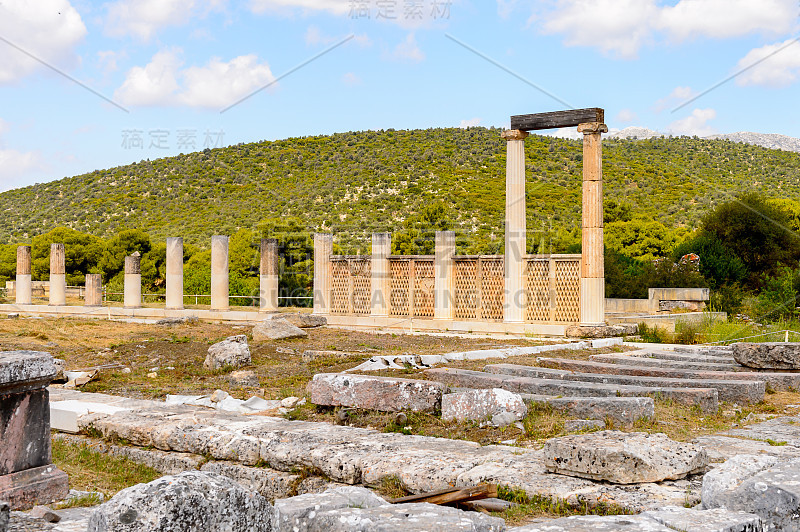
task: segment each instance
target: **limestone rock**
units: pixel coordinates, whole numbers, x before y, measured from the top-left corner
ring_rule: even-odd
[[[8,351],[0,352],[0,385],[16,383],[21,383],[27,381],[52,380],[58,371],[52,356],[48,353],[35,351]]]
[[[254,342],[261,342],[265,341],[306,337],[307,333],[294,325],[283,319],[272,319],[259,322],[253,329],[252,333]]]
[[[64,372],[66,368],[66,362],[62,359],[54,358],[53,361],[56,367],[56,374],[53,380],[60,382],[64,382],[68,380],[65,377]]]
[[[188,317],[183,317],[165,318],[157,320],[156,323],[158,325],[170,326],[186,324],[195,324],[199,321],[197,317],[193,316],[186,316]]]
[[[634,335],[638,333],[638,326],[634,324],[622,324],[618,325],[585,326],[575,325],[569,326],[566,330],[566,336],[576,338],[607,338],[624,336],[629,335]]]
[[[257,375],[253,371],[247,370],[238,370],[230,373],[227,378],[230,383],[234,385],[252,387],[260,385]]]
[[[510,532],[675,532],[665,526],[647,517],[636,515],[630,516],[624,515],[622,516],[572,516],[555,519],[507,530]]]
[[[10,517],[10,504],[4,501],[0,501],[0,532],[6,532],[9,523]]]
[[[423,503],[412,503],[380,506],[366,509],[353,507],[321,512],[316,515],[307,528],[308,532],[384,532],[392,531],[415,532],[443,531],[452,532],[501,532],[506,530],[504,520],[476,512],[467,512],[454,508]]]
[[[268,532],[273,530],[274,509],[264,497],[244,489],[233,481],[218,474],[196,471],[190,471],[174,476],[165,476],[146,484],[139,484],[125,489],[97,508],[89,519],[88,532],[183,532],[194,531],[223,532]]]
[[[737,363],[748,367],[766,369],[789,369],[793,370],[800,369],[800,343],[768,342],[763,343],[739,343],[733,344],[733,356]]]
[[[446,385],[437,382],[387,377],[381,377],[347,374],[316,374],[308,386],[311,396],[311,402],[318,405],[345,406],[391,412],[406,410],[432,412],[440,406],[443,393],[446,389]]]
[[[43,520],[50,523],[56,523],[61,521],[61,516],[57,513],[48,507],[42,505],[38,505],[31,508],[30,515],[35,518]]]
[[[386,501],[368,489],[360,487],[347,486],[327,490],[318,494],[306,494],[275,501],[275,526],[277,530],[304,530],[318,529],[315,522],[315,517],[322,512],[346,508],[370,508],[387,505]]]
[[[327,325],[327,319],[323,316],[316,315],[305,313],[281,313],[277,314],[274,314],[269,317],[270,320],[283,320],[299,328],[314,328]]]
[[[239,335],[230,337],[209,347],[207,356],[204,362],[204,368],[212,370],[216,370],[227,366],[235,368],[251,364],[251,356],[246,335]]]
[[[504,418],[508,417],[501,414],[512,413],[506,425],[523,419],[527,413],[527,408],[521,395],[498,388],[493,389],[471,390],[442,396],[442,419],[446,421],[483,421],[488,420],[493,421],[497,418]]]
[[[606,481],[618,484],[627,484],[676,480],[701,471],[709,464],[705,450],[695,445],[672,441],[665,434],[626,433],[618,431],[602,431],[594,433],[564,436],[547,441],[543,449],[545,467],[550,472],[583,478]]]
[[[757,455],[736,455],[704,475],[701,493],[702,504],[706,508],[717,508],[726,506],[726,498],[728,494],[740,486],[742,482],[758,473],[775,465],[780,461],[776,456]]]
[[[650,518],[672,530],[683,531],[722,532],[760,532],[764,530],[761,519],[756,515],[750,513],[720,509],[700,510],[671,506],[654,511],[645,512],[640,516]]]

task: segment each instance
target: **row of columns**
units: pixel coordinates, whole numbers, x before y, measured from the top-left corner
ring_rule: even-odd
[[[260,280],[259,309],[264,313],[278,310],[278,295],[279,267],[278,244],[276,239],[262,239],[260,245]],[[211,311],[229,311],[229,265],[228,236],[212,236],[211,275]],[[166,263],[166,310],[183,310],[183,270],[184,258],[182,237],[167,238]],[[50,281],[49,304],[53,306],[66,306],[65,246],[61,243],[52,243],[50,254]],[[142,308],[141,255],[136,252],[125,258],[123,307],[131,309]],[[29,306],[32,302],[31,259],[31,245],[17,247],[16,304]],[[100,274],[87,274],[85,285],[85,306],[102,306],[102,282]]]

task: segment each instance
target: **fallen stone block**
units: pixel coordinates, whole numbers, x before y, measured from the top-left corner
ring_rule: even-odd
[[[638,334],[638,325],[630,324],[620,324],[616,325],[588,326],[573,325],[566,328],[566,337],[579,338],[603,338],[618,337]]]
[[[521,396],[496,387],[495,389],[474,390],[463,392],[442,395],[442,419],[446,421],[484,421],[488,420],[497,426],[504,426],[523,419],[527,413],[527,408]],[[504,414],[511,414],[510,419],[502,425],[497,425],[495,419]]]
[[[185,317],[181,317],[165,318],[157,320],[156,323],[158,325],[170,326],[186,324],[194,324],[198,323],[199,319],[194,316],[189,316]]]
[[[732,345],[734,360],[742,365],[753,368],[770,369],[782,369],[793,370],[800,369],[800,343],[766,342],[764,343],[736,343]]]
[[[771,445],[767,442],[726,436],[714,435],[710,436],[703,436],[693,439],[692,442],[705,448],[712,463],[721,463],[737,455],[746,454],[764,456],[773,456],[783,460],[795,458],[800,458],[800,448],[790,445]]]
[[[79,417],[93,413],[112,414],[121,411],[130,410],[122,407],[87,401],[70,400],[52,402],[49,404],[50,418],[50,424],[52,429],[70,433],[77,434],[80,430],[78,424]]]
[[[273,320],[283,320],[299,328],[313,328],[325,326],[327,325],[327,319],[323,316],[315,315],[307,313],[280,313],[270,315],[268,319]]]
[[[252,329],[253,342],[262,342],[272,340],[276,340],[298,338],[302,338],[307,336],[306,332],[285,320],[281,319],[268,319],[260,322]]]
[[[323,350],[305,350],[301,356],[303,362],[310,362],[322,358],[330,359],[334,358],[343,359],[358,356],[365,356],[364,353],[357,353]]]
[[[737,455],[722,464],[709,472],[703,478],[701,496],[702,504],[706,509],[726,507],[728,503],[727,497],[747,479],[764,470],[775,466],[779,461],[778,457],[770,456],[746,455]]]
[[[232,371],[227,377],[227,379],[233,386],[254,387],[259,385],[259,380],[254,371],[247,370]]]
[[[191,530],[238,532],[269,532],[273,530],[274,510],[267,500],[259,494],[248,491],[226,477],[212,473],[192,471],[173,476],[162,477],[147,484],[140,484],[124,489],[96,509],[89,519],[88,532],[183,532]]]
[[[460,532],[502,532],[506,530],[504,520],[476,512],[467,512],[454,508],[423,503],[388,505],[364,509],[353,507],[321,512],[317,514],[306,530],[310,532],[365,532],[388,531],[421,532],[437,531]]]
[[[346,486],[327,490],[318,494],[306,494],[275,501],[275,529],[281,531],[303,531],[320,529],[315,520],[320,513],[335,510],[349,508],[359,508],[363,509],[384,506],[389,503],[366,488]]]
[[[215,370],[226,367],[236,368],[251,364],[251,356],[246,335],[239,335],[230,337],[209,347],[207,356],[204,362],[204,368],[211,370]]]
[[[432,412],[440,408],[442,395],[447,388],[443,383],[419,380],[346,374],[316,374],[308,386],[311,396],[311,402],[318,405],[339,406],[346,406],[374,410],[393,412],[405,410]]]
[[[768,469],[756,471],[765,461],[751,461],[748,465],[739,461],[715,477],[721,487],[726,479],[732,484],[740,481],[736,487],[727,491],[714,491],[711,504],[719,504],[728,510],[752,513],[760,517],[767,530],[798,530],[800,526],[800,459],[795,459],[788,462],[780,462]],[[704,499],[703,505],[707,506]],[[725,468],[724,464],[719,468]],[[755,473],[747,476],[751,472]]]
[[[703,371],[738,371],[747,369],[737,364],[725,362],[720,363],[704,362],[691,362],[650,358],[641,356],[637,357],[620,354],[610,353],[608,354],[599,354],[590,356],[591,361],[604,363],[617,364],[631,366],[647,366],[656,368],[673,369],[681,369]]]
[[[673,506],[669,506],[656,511],[647,511],[640,515],[649,518],[675,531],[688,532],[700,531],[705,532],[760,532],[764,530],[761,519],[755,514],[737,511],[730,511],[723,509],[700,510]]]
[[[735,428],[719,433],[718,435],[730,436],[742,438],[747,438],[751,440],[760,440],[766,442],[770,441],[779,446],[789,445],[800,448],[800,416],[791,417],[786,416],[776,418],[739,428]]]
[[[718,393],[716,389],[706,388],[684,388],[652,387],[579,382],[536,378],[521,377],[450,368],[435,368],[424,371],[429,378],[453,386],[476,388],[500,388],[517,393],[525,393],[556,396],[581,396],[586,397],[649,396],[660,397],[691,406],[698,405],[703,412],[716,412],[718,408]]]
[[[689,388],[712,388],[717,390],[719,399],[724,401],[741,404],[751,404],[763,400],[766,388],[765,381],[747,380],[728,380],[673,378],[633,375],[621,375],[609,373],[588,373],[565,370],[509,364],[495,364],[484,367],[485,372],[519,376],[523,377],[557,379],[570,381],[654,387]]]
[[[572,417],[583,419],[604,421],[608,418],[617,426],[629,426],[641,419],[651,419],[654,415],[654,400],[649,397],[560,397],[525,394],[520,394],[527,404],[542,403],[550,405],[556,411],[562,412]]]
[[[705,450],[698,446],[673,441],[663,434],[627,433],[616,431],[602,431],[588,434],[572,435],[547,440],[543,449],[545,466],[548,472],[621,484],[629,484],[681,479],[688,475],[700,472],[709,464]]]
[[[669,528],[646,516],[638,515],[624,516],[572,516],[555,519],[540,523],[508,529],[508,532],[631,532],[675,532]]]

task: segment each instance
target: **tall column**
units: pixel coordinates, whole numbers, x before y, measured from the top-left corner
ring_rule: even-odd
[[[166,309],[179,310],[184,309],[183,300],[183,239],[179,237],[171,237],[166,239]]]
[[[329,234],[314,233],[314,271],[313,298],[314,314],[325,315],[330,313],[331,281],[331,268],[330,257],[333,251],[333,236]]]
[[[603,218],[602,155],[601,134],[608,131],[607,125],[597,122],[579,124],[578,131],[584,135],[583,146],[582,251],[580,306],[580,325],[592,326],[605,324],[605,298]]]
[[[211,256],[211,310],[216,311],[225,311],[229,310],[229,274],[228,237],[220,235],[212,235]]]
[[[261,239],[260,248],[260,291],[259,306],[261,312],[270,312],[278,310],[279,278],[279,264],[278,243],[277,239]]]
[[[91,306],[93,307],[102,306],[102,278],[101,274],[86,274],[85,279],[85,306]]]
[[[373,233],[372,238],[371,273],[371,315],[377,317],[389,317],[389,312],[390,278],[389,263],[389,257],[391,250],[391,233]]]
[[[32,301],[31,262],[31,246],[17,246],[17,253],[16,281],[15,298],[16,304],[21,305],[30,305]]]
[[[436,231],[435,236],[434,283],[434,320],[452,320],[455,316],[455,275],[453,258],[455,254],[455,233],[451,231]]]
[[[507,142],[506,192],[505,207],[505,251],[504,266],[505,280],[504,303],[504,322],[520,323],[524,321],[525,299],[523,277],[525,269],[526,241],[525,153],[524,148],[524,140],[529,134],[519,130],[509,130],[503,132],[502,136]]]
[[[135,252],[130,256],[125,257],[124,284],[124,297],[123,306],[130,309],[141,308],[142,302],[141,271],[140,252]]]
[[[63,243],[52,243],[50,254],[50,271],[49,304],[55,306],[62,306],[66,304],[66,289],[65,266],[65,247]]]

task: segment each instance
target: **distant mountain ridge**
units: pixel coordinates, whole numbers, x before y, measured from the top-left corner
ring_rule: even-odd
[[[770,149],[776,149],[800,153],[800,139],[784,135],[776,134],[769,134],[749,132],[735,132],[737,133],[711,135],[702,137],[711,140],[725,140],[758,146]],[[607,136],[611,138],[630,139],[636,139],[641,140],[664,136],[669,137],[673,135],[642,127],[632,126],[610,134]]]

